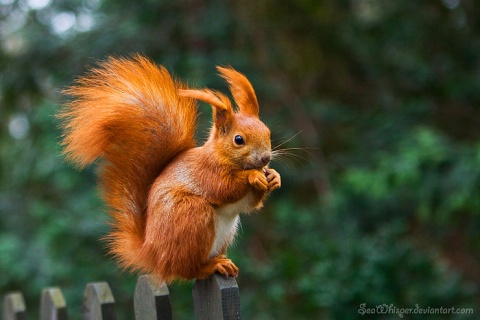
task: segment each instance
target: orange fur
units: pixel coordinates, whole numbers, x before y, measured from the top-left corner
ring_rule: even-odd
[[[239,269],[223,254],[234,238],[239,213],[252,211],[260,207],[267,194],[280,186],[280,177],[276,171],[267,167],[271,150],[269,129],[258,119],[258,104],[252,87],[245,76],[230,68],[217,68],[228,82],[239,109],[236,113],[227,97],[215,91],[189,89],[184,85],[174,81],[165,69],[157,66],[139,54],[131,59],[109,58],[65,91],[72,99],[59,114],[65,131],[63,142],[67,158],[82,167],[102,158],[100,182],[104,198],[111,208],[112,230],[108,237],[110,249],[124,268],[150,273],[167,282],[177,279],[205,278],[216,271],[235,277]],[[195,147],[194,135],[197,112],[194,99],[205,101],[212,105],[214,122],[209,138],[203,146]],[[243,143],[234,142],[237,135],[243,137]]]

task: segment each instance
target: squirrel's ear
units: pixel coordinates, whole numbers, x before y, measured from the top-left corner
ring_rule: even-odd
[[[246,77],[246,76],[230,67],[225,67],[217,66],[217,70],[219,71],[221,76],[228,82],[230,90],[235,101],[241,113],[244,113],[249,115],[258,117],[259,112],[259,108],[257,98],[255,93],[253,87]]]
[[[221,133],[225,133],[231,125],[233,117],[233,109],[230,100],[226,96],[219,92],[217,92],[207,89],[200,90],[194,89],[179,89],[178,92],[180,96],[193,98],[208,103],[212,106],[213,114],[213,118],[215,126],[219,129]]]

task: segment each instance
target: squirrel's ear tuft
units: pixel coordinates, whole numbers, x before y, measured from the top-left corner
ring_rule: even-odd
[[[221,133],[226,132],[230,126],[233,118],[233,109],[230,100],[226,96],[219,92],[213,91],[209,89],[197,90],[199,89],[179,89],[178,92],[179,96],[187,97],[203,101],[210,104],[213,108],[213,118],[215,126],[219,129]]]
[[[217,70],[219,71],[221,76],[228,82],[230,90],[235,101],[241,113],[247,114],[249,115],[258,117],[259,112],[259,108],[257,98],[255,93],[253,87],[246,77],[246,76],[230,67],[225,67],[217,66]]]

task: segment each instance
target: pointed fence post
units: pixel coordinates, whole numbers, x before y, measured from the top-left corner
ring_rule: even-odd
[[[41,298],[40,311],[40,320],[68,320],[68,316],[65,298],[59,288],[47,288],[42,290]]]
[[[24,299],[22,294],[18,292],[13,292],[4,296],[3,303],[3,313],[2,311],[3,320],[27,320],[26,313],[26,307]]]
[[[239,288],[234,278],[228,278],[219,274],[214,274],[205,280],[196,280],[193,290],[193,294],[195,319],[200,320],[209,320],[226,319],[230,320],[235,319],[241,319],[240,310]]]
[[[150,275],[143,275],[138,278],[136,287],[135,289],[134,298],[135,320],[172,320],[172,313],[168,287],[167,287],[165,283],[157,282]]]
[[[111,290],[109,286],[106,282],[100,282],[96,283],[91,283],[86,286],[84,294],[82,309],[82,320],[115,320],[116,316],[114,306],[114,298],[112,294]]]

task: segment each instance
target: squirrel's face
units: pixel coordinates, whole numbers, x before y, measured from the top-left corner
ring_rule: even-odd
[[[255,169],[260,169],[264,167],[269,163],[271,156],[271,150],[270,131],[266,125],[257,118],[236,114],[235,121],[229,129],[222,137],[225,154],[232,162],[242,170]]]

